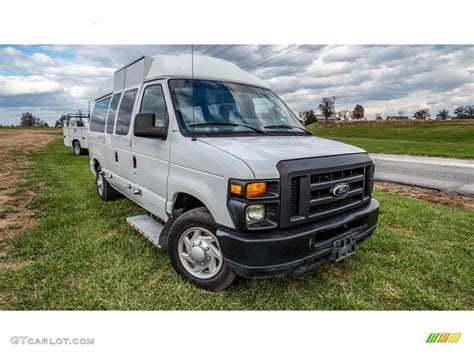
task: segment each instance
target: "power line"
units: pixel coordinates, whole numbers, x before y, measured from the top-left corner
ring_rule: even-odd
[[[212,56],[215,57],[216,57],[221,54],[225,52],[231,48],[235,46],[236,45],[228,45],[230,46],[226,46],[228,47],[224,49],[217,53]]]
[[[302,53],[298,53],[295,55],[291,56],[287,58],[282,58],[284,59],[273,63],[272,62],[272,66],[274,66],[285,62],[290,60],[291,59],[307,54],[308,54],[314,50],[314,48],[307,48],[309,47],[305,48],[303,52]],[[300,49],[306,46],[305,44],[304,46],[300,47]]]
[[[217,47],[218,47],[218,45],[214,45],[212,46],[203,52],[201,52],[201,54],[205,54],[213,50]]]
[[[262,58],[261,59],[242,68],[243,69],[245,69],[250,70],[254,68],[270,61],[274,59],[290,53],[300,49],[300,46],[297,46],[297,48],[294,48],[288,52],[282,53],[281,52],[285,51],[294,46],[295,45],[292,45],[288,47],[276,52],[269,56]],[[266,60],[263,59],[268,59]]]
[[[271,54],[259,59],[244,66],[242,69],[244,69],[252,67],[258,63],[259,64],[265,60],[274,56],[291,48],[292,47],[294,47],[294,45],[290,45],[290,46],[284,48]]]
[[[261,47],[256,50],[249,53],[234,61],[234,63],[236,63],[242,60],[243,59],[244,59],[253,54],[256,53],[269,46],[270,45],[265,45]]]
[[[179,51],[177,54],[179,55],[185,53],[187,49],[191,47],[193,45],[189,45],[185,46],[183,50]]]

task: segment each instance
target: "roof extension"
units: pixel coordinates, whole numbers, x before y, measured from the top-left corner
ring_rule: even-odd
[[[233,63],[216,58],[204,56],[187,54],[178,56],[162,55],[150,57],[145,56],[141,57],[115,72],[114,77],[107,80],[100,87],[97,98],[100,98],[107,95],[150,80],[165,78],[189,78],[222,81],[244,84],[265,88],[269,88],[267,84],[259,78],[241,69]]]

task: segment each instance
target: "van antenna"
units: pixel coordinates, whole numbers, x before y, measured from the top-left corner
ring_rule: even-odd
[[[194,52],[194,45],[191,45],[191,59],[192,65],[191,69],[192,73],[192,79],[194,79],[194,62],[193,58]]]
[[[193,140],[191,141],[196,141],[197,139],[198,138],[194,135],[195,131],[195,125],[194,127],[195,120],[194,115],[195,107],[194,100],[195,102],[194,93],[194,80],[193,82],[194,76],[194,46],[195,45],[191,44],[191,74],[192,79],[191,83],[192,89],[192,121],[193,125],[192,126],[193,134],[191,139]]]

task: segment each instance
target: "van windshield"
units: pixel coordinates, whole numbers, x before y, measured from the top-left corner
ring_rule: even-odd
[[[171,79],[169,85],[173,104],[180,126],[185,133],[211,135],[232,134],[236,133],[256,135],[265,134],[305,135],[309,134],[295,116],[277,96],[269,90],[251,86],[217,81],[182,79]]]

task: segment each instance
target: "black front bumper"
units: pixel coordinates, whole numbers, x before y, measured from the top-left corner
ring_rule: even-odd
[[[260,277],[279,276],[304,271],[330,260],[334,242],[339,239],[349,236],[354,236],[358,245],[374,232],[377,223],[379,211],[379,202],[372,198],[368,204],[343,214],[315,222],[291,228],[264,232],[244,233],[222,227],[217,230],[217,236],[227,264],[230,269],[239,275],[245,277]]]

